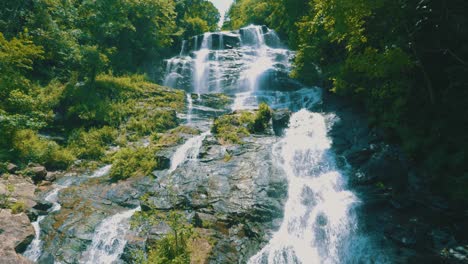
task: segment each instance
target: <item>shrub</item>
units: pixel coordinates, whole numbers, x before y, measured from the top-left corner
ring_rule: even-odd
[[[110,173],[111,178],[116,181],[133,177],[147,175],[153,171],[157,165],[155,157],[156,148],[152,147],[147,147],[131,148],[129,147],[120,149],[112,158],[112,167]]]
[[[115,142],[117,138],[118,134],[117,130],[109,126],[105,126],[101,128],[93,128],[86,132],[82,129],[74,131],[69,140],[69,143],[71,148],[79,158],[90,159],[99,159],[103,157],[105,153],[105,147]]]
[[[61,147],[54,141],[46,139],[40,138],[36,132],[32,130],[27,129],[17,131],[13,139],[13,146],[19,160],[24,163],[33,162],[44,164],[49,168],[58,169],[66,169],[75,160],[75,156],[68,150]]]
[[[259,109],[256,113],[253,123],[250,128],[251,132],[256,132],[261,133],[259,132],[264,132],[267,127],[269,122],[271,118],[271,110],[267,104],[266,103],[262,103],[259,105]]]
[[[250,135],[250,133],[260,133],[264,132],[268,125],[271,118],[271,110],[266,103],[262,103],[257,111],[253,113],[248,111],[244,111],[239,113],[224,115],[215,119],[212,128],[212,133],[216,135],[216,137],[222,141],[222,143],[231,143],[238,144],[242,143],[241,138]]]

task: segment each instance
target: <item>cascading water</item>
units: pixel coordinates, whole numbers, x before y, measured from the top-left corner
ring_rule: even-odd
[[[270,241],[263,249],[250,259],[249,263],[253,264],[262,263],[341,263],[346,257],[342,251],[349,236],[355,231],[356,223],[350,213],[351,207],[359,201],[351,192],[345,189],[345,180],[342,174],[337,170],[333,156],[329,151],[331,143],[327,136],[327,130],[324,115],[303,110],[292,115],[289,128],[284,138],[274,146],[273,150],[276,158],[286,173],[289,182],[288,199],[285,205],[284,220],[279,230],[275,233]]]
[[[123,252],[127,241],[125,237],[130,227],[130,219],[134,213],[142,209],[138,206],[137,208],[113,215],[103,220],[96,229],[91,244],[83,254],[83,257],[81,263],[93,264],[98,263],[113,263],[118,260],[120,256]]]
[[[106,165],[94,171],[91,175],[82,177],[81,179],[77,176],[70,176],[64,177],[62,181],[56,184],[52,190],[44,197],[44,200],[52,204],[52,205],[48,210],[48,214],[51,214],[60,210],[61,206],[58,200],[58,195],[60,191],[71,186],[80,180],[85,180],[89,178],[96,178],[105,176],[109,174],[112,165]],[[35,262],[41,257],[42,251],[43,242],[40,237],[41,233],[41,229],[40,225],[43,220],[48,216],[44,215],[41,215],[32,224],[35,231],[35,237],[29,245],[23,255],[33,262]]]
[[[273,109],[287,108],[295,112],[291,118],[290,125],[285,135],[272,149],[276,162],[284,171],[288,180],[288,198],[285,205],[284,218],[280,228],[273,235],[269,243],[248,261],[252,264],[267,263],[271,264],[296,263],[362,263],[365,258],[371,263],[384,263],[384,259],[363,253],[372,251],[367,238],[359,234],[354,208],[359,202],[358,198],[350,191],[346,189],[346,176],[335,166],[335,157],[330,150],[331,142],[327,135],[327,123],[325,114],[310,112],[312,108],[317,107],[321,101],[321,93],[319,88],[306,88],[296,81],[289,78],[291,63],[294,53],[284,48],[275,32],[263,26],[248,26],[237,31],[208,33],[193,38],[193,45],[185,47],[180,56],[170,59],[166,79],[171,75],[171,86],[191,92],[202,93],[223,92],[235,98],[231,110],[253,109],[258,107],[259,102],[267,102]],[[172,158],[170,173],[190,158],[189,153],[200,149],[205,133],[189,140],[175,152]],[[180,70],[190,64],[191,69]]]
[[[243,96],[237,98],[237,106],[244,108],[255,108],[258,104],[251,104],[259,93],[264,93],[266,88],[273,90],[280,86],[295,86],[288,77],[294,53],[282,47],[279,40],[274,31],[261,26],[249,26],[236,31],[228,31],[208,33],[195,37],[190,41],[191,45],[186,45],[179,56],[167,60],[166,72],[164,85],[199,94],[203,93],[222,92],[235,96],[243,92]]]
[[[41,231],[40,224],[47,216],[43,215],[38,217],[36,221],[32,223],[33,227],[35,231],[35,237],[29,245],[23,255],[33,262],[36,262],[42,254],[42,246],[43,242],[40,237]],[[70,186],[73,182],[73,179],[69,178],[71,179],[66,179],[63,183],[56,185],[52,191],[43,199],[52,204],[51,208],[47,211],[50,214],[57,211],[61,209],[61,205],[58,202],[58,195],[59,191]]]
[[[210,134],[210,130],[201,134],[186,141],[182,146],[178,148],[174,154],[171,159],[171,166],[169,170],[169,172],[173,172],[179,165],[183,163],[187,160],[196,160],[198,157],[200,149],[202,145],[203,140]]]

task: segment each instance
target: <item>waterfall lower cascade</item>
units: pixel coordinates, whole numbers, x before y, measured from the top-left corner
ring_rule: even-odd
[[[31,243],[28,246],[26,250],[23,254],[25,257],[34,262],[38,261],[42,254],[43,242],[40,237],[41,233],[41,229],[40,225],[43,220],[48,216],[46,215],[41,215],[32,224],[35,231],[35,237]],[[60,210],[61,206],[58,200],[58,195],[60,191],[72,185],[76,182],[80,180],[80,176],[65,176],[62,181],[54,185],[54,187],[43,199],[53,205],[48,210],[49,215]],[[112,165],[106,165],[96,170],[89,175],[85,175],[81,180],[91,178],[95,178],[107,176],[109,173]]]
[[[43,242],[40,237],[41,232],[40,223],[45,219],[46,215],[40,215],[36,221],[32,223],[33,227],[35,231],[35,237],[29,245],[23,255],[30,260],[34,262],[38,260],[42,253],[42,246]],[[66,179],[63,183],[56,185],[53,190],[49,192],[49,194],[43,199],[46,201],[52,203],[52,207],[48,211],[49,214],[60,210],[61,206],[58,202],[58,195],[59,191],[70,186],[73,182],[72,178]]]
[[[285,172],[289,182],[288,199],[285,205],[284,220],[280,228],[269,242],[263,249],[250,259],[249,264],[268,263],[342,263],[346,258],[342,253],[347,240],[356,228],[356,224],[350,213],[351,207],[357,202],[357,198],[349,191],[345,190],[345,180],[342,174],[337,170],[333,156],[329,151],[331,143],[327,136],[327,130],[324,115],[303,110],[292,115],[290,126],[282,140],[274,146],[273,151],[278,162]]]
[[[118,260],[120,256],[123,252],[127,241],[125,237],[130,227],[130,219],[134,213],[142,209],[138,206],[137,208],[119,213],[111,216],[103,220],[96,229],[91,244],[83,254],[83,259],[80,263],[94,264],[97,263],[113,263]]]

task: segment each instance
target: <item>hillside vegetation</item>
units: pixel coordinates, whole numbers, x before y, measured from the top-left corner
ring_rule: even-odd
[[[154,133],[161,133],[179,125],[174,111],[185,109],[185,97],[183,92],[162,87],[152,82],[161,78],[158,70],[163,59],[175,51],[182,38],[216,29],[220,14],[210,1],[202,0],[161,1],[157,0],[105,0],[89,1],[85,0],[11,1],[3,1],[0,10],[0,164],[3,171],[9,161],[23,167],[30,163],[44,164],[49,169],[65,169],[78,159],[87,160],[99,160],[105,157],[109,146],[124,145]],[[139,154],[137,150],[123,149],[123,153],[116,156],[131,159],[132,154]],[[116,178],[127,176],[116,173]]]
[[[460,0],[451,1],[433,0],[412,1],[371,0],[237,0],[228,12],[229,20],[223,25],[226,29],[235,28],[252,23],[265,24],[279,32],[297,52],[293,76],[308,84],[324,86],[332,92],[365,106],[372,124],[385,130],[389,141],[400,143],[413,161],[424,169],[426,178],[431,183],[433,190],[457,200],[468,200],[468,161],[466,153],[468,146],[468,111],[466,107],[468,103],[468,43],[468,2]]]

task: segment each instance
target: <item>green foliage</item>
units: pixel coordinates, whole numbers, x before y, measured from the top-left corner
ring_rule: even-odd
[[[32,130],[19,130],[14,134],[12,145],[17,159],[24,164],[31,162],[45,164],[46,167],[52,169],[66,169],[76,158],[70,151],[60,146],[54,141],[42,138],[40,138],[38,134]]]
[[[248,136],[252,133],[262,133],[267,129],[271,116],[271,110],[267,104],[261,103],[258,110],[253,113],[248,111],[238,112],[221,116],[215,119],[211,130],[222,143],[231,144],[229,143],[238,144],[242,144],[242,137]]]
[[[26,211],[26,205],[24,201],[17,201],[15,202],[9,206],[13,214],[18,214]]]
[[[158,145],[167,146],[171,146],[176,145],[182,142],[183,138],[182,134],[191,135],[196,135],[200,133],[201,132],[197,129],[193,127],[187,126],[178,126],[177,128],[173,129],[168,132],[163,134],[159,133],[153,133],[151,137],[154,142]]]
[[[83,129],[79,129],[74,131],[69,138],[69,146],[77,156],[82,159],[93,159],[97,160],[103,157],[105,153],[107,146],[114,143],[118,135],[118,131],[110,126],[105,126],[99,129],[93,127],[88,131],[84,131]]]
[[[0,193],[0,209],[2,209],[9,208],[11,204],[10,203],[10,199],[14,191],[14,186],[10,184],[8,184],[4,193]]]
[[[132,177],[142,176],[150,174],[156,167],[157,163],[155,157],[156,149],[153,147],[138,147],[136,148],[129,147],[120,149],[111,159],[112,161],[112,167],[110,173],[111,178],[116,181],[126,179]]]
[[[145,254],[141,251],[133,252],[132,256],[135,263],[150,264],[164,264],[168,263],[175,264],[186,264],[191,263],[191,253],[190,249],[196,235],[193,229],[192,225],[188,224],[183,213],[173,210],[167,213],[162,213],[152,208],[149,212],[138,212],[135,217],[142,221],[142,220],[148,222],[152,225],[156,225],[163,222],[170,227],[170,232],[165,235],[160,239],[155,241],[149,241]]]
[[[271,110],[267,104],[265,103],[261,103],[258,110],[255,115],[255,117],[251,126],[250,130],[253,132],[259,133],[264,132],[266,128],[267,128],[272,115],[271,114]]]
[[[190,263],[190,253],[188,247],[190,240],[193,235],[193,231],[191,225],[187,224],[184,215],[175,211],[171,211],[167,217],[166,223],[170,226],[171,232],[167,234],[159,241],[158,240],[155,248],[151,248],[148,253],[147,263],[164,264],[168,263],[175,264],[185,264]]]
[[[198,35],[210,31],[214,31],[217,29],[220,16],[218,9],[215,7],[211,1],[203,0],[180,0],[176,2],[175,10],[177,14],[176,19],[176,23],[180,28],[180,32],[182,39],[186,39],[195,35]]]

